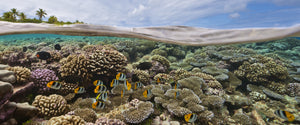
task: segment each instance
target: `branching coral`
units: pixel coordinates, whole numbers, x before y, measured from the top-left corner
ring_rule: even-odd
[[[67,102],[63,97],[59,95],[54,94],[52,95],[48,96],[50,97],[40,95],[36,96],[34,101],[33,101],[32,105],[38,108],[39,112],[39,116],[44,117],[44,116],[49,117],[57,116],[62,115],[68,112],[70,107],[69,106],[67,103]]]
[[[79,116],[71,115],[61,115],[63,116],[53,117],[45,124],[48,125],[85,125],[85,121],[81,118]]]
[[[122,114],[127,122],[130,123],[140,123],[146,119],[154,112],[153,105],[151,102],[143,102],[139,104],[137,108],[131,108],[127,110],[125,110]]]
[[[17,78],[16,81],[16,83],[20,84],[27,83],[29,81],[31,74],[31,73],[30,69],[23,67],[15,66],[17,67],[10,67],[6,68],[6,69],[14,72]]]

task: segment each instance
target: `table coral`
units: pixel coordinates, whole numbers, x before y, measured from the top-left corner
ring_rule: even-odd
[[[38,108],[39,110],[39,116],[44,117],[50,117],[62,115],[68,112],[70,108],[70,107],[67,103],[67,102],[62,96],[54,94],[53,94],[49,96],[47,96],[49,97],[40,95],[36,96],[32,104],[34,106]]]
[[[30,69],[23,67],[17,66],[15,67],[10,67],[6,68],[7,70],[12,71],[14,72],[17,78],[16,81],[17,84],[20,84],[27,83],[31,77],[31,73]]]
[[[85,125],[85,121],[81,118],[79,116],[71,115],[61,115],[63,116],[53,117],[45,124],[48,125]]]
[[[140,123],[146,119],[154,112],[153,105],[151,102],[143,102],[139,104],[137,108],[130,108],[124,111],[122,114],[127,122],[130,123]]]

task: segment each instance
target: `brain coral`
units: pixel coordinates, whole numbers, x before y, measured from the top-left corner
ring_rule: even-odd
[[[250,81],[251,82],[260,82],[260,83],[279,80],[284,80],[288,78],[288,74],[287,69],[284,65],[277,62],[275,61],[278,61],[271,58],[260,55],[257,56],[254,56],[254,59],[246,61],[235,71],[233,72],[239,77],[244,78]]]
[[[90,66],[90,61],[83,55],[71,55],[66,58],[63,59],[59,62],[63,65],[60,68],[60,73],[61,77],[65,78],[66,82],[68,82],[72,83],[80,81],[81,82],[86,82],[93,76],[88,72],[90,71],[88,67],[89,64]],[[68,77],[71,78],[73,79],[68,79]]]
[[[127,58],[121,53],[115,50],[111,49],[101,49],[103,50],[98,50],[90,56],[90,65],[87,66],[92,70],[90,71],[94,74],[109,76],[113,76],[119,72],[123,72],[125,67],[127,64]]]
[[[85,121],[78,116],[72,115],[61,115],[63,116],[53,117],[45,124],[48,125],[85,125]]]
[[[6,68],[6,69],[14,72],[17,78],[16,81],[16,83],[20,84],[25,83],[27,83],[29,81],[31,74],[31,73],[30,69],[23,67],[15,66],[17,67],[10,67]]]
[[[140,102],[137,108],[130,108],[124,111],[122,114],[127,122],[130,123],[140,123],[146,119],[154,112],[153,105],[151,102],[142,102],[141,104]]]
[[[39,116],[44,117],[50,117],[62,115],[68,112],[69,110],[69,105],[68,105],[66,100],[62,96],[54,94],[53,94],[49,96],[50,97],[40,95],[36,96],[34,101],[33,101],[32,105],[38,108],[39,112]]]

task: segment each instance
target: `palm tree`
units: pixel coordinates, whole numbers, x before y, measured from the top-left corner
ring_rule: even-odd
[[[11,11],[12,16],[13,20],[11,21],[16,21],[16,16],[20,13],[15,9],[17,8],[12,8]]]
[[[4,20],[9,21],[13,21],[13,14],[10,12],[6,12],[2,14],[4,15],[2,16]]]
[[[40,21],[42,21],[42,18],[46,16],[44,15],[46,15],[48,14],[44,11],[46,10],[44,10],[40,8],[38,8],[40,9],[36,11],[36,15],[38,16]]]
[[[19,15],[19,17],[21,21],[26,19],[26,16],[22,11]]]

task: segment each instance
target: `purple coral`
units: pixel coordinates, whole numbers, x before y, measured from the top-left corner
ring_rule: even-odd
[[[32,72],[31,76],[33,83],[34,81],[34,85],[37,89],[37,92],[40,93],[45,94],[43,93],[51,94],[50,88],[49,88],[46,86],[49,81],[57,81],[58,79],[58,78],[53,70],[45,69],[37,69],[33,71]]]

